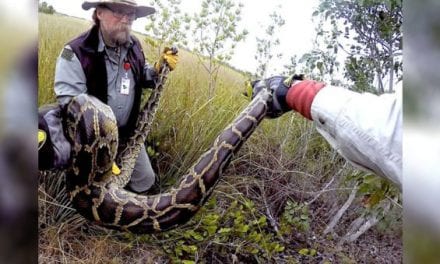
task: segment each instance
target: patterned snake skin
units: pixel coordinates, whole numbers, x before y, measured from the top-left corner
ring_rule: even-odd
[[[271,98],[271,93],[266,89],[259,93],[231,124],[221,132],[215,140],[210,149],[206,151],[181,179],[179,183],[168,192],[150,196],[138,195],[123,189],[125,185],[129,180],[141,146],[144,143],[152,122],[167,73],[165,66],[157,85],[140,116],[137,128],[127,143],[118,147],[118,131],[114,115],[110,108],[94,97],[84,94],[75,97],[68,106],[66,110],[66,117],[67,133],[73,145],[72,156],[72,165],[68,170],[66,176],[66,187],[73,205],[81,215],[90,220],[105,227],[142,234],[164,231],[185,223],[195,214],[209,197],[217,183],[223,171],[229,163],[233,155],[251,135],[265,116],[267,109],[267,103]],[[115,158],[121,169],[121,174],[115,175],[112,171],[112,165]]]

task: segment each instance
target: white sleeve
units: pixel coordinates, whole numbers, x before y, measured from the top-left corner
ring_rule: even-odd
[[[395,183],[402,190],[402,105],[401,90],[393,94],[384,94],[379,96],[368,93],[358,93],[339,87],[327,86],[319,91],[312,104],[311,114],[318,131],[341,155],[354,165],[388,179]]]

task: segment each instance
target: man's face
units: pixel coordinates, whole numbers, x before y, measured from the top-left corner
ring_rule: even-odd
[[[102,34],[103,34],[105,39],[108,43],[106,44],[121,45],[126,43],[129,39],[131,28],[132,23],[136,18],[135,13],[135,9],[131,7],[123,5],[111,4],[113,5],[101,6],[97,8],[97,16],[100,21]]]

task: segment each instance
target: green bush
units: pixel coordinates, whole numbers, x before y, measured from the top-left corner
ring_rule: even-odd
[[[277,238],[268,226],[266,217],[257,211],[257,209],[252,201],[239,194],[237,197],[223,197],[222,203],[225,207],[219,207],[216,197],[211,198],[207,203],[186,226],[181,228],[157,235],[154,237],[147,235],[141,236],[142,238],[137,237],[131,234],[126,235],[129,241],[140,239],[145,243],[152,243],[160,245],[174,263],[194,263],[201,259],[208,259],[213,256],[226,262],[232,262],[232,259],[223,259],[233,255],[238,259],[244,261],[249,260],[259,262],[273,258],[276,255],[284,251],[285,247],[279,242]]]

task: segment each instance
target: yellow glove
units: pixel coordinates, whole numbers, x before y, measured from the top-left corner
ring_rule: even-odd
[[[113,163],[112,168],[112,173],[116,175],[119,175],[121,172],[119,168],[116,164],[117,163]]]
[[[249,81],[245,81],[245,91],[242,92],[242,94],[246,99],[251,100],[252,100],[253,96],[253,89],[251,81],[247,80]]]
[[[170,47],[165,47],[163,52],[161,55],[159,62],[155,63],[155,68],[157,73],[160,73],[161,70],[164,65],[167,64],[170,70],[170,71],[174,70],[177,64],[178,60],[178,50],[176,47],[168,48]]]
[[[44,130],[42,130],[38,129],[38,150],[40,150],[43,146],[45,143],[47,138],[46,133]]]

